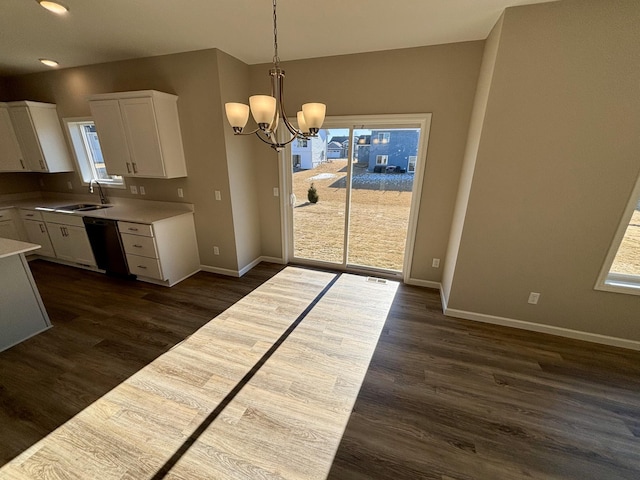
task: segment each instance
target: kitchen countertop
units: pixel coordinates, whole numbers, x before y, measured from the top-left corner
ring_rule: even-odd
[[[60,213],[71,215],[110,219],[129,222],[149,224],[180,215],[193,212],[193,204],[137,200],[126,200],[114,199],[113,203],[107,203],[111,207],[88,211],[63,212],[57,209],[59,207],[79,203],[88,203],[97,204],[94,199],[88,200],[80,198],[58,198],[19,200],[5,203],[0,205],[0,209],[9,208],[18,208]]]
[[[27,252],[39,249],[41,246],[36,244],[3,238],[0,238],[0,258],[3,258]]]

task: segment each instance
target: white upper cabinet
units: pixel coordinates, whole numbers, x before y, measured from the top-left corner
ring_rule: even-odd
[[[132,176],[154,178],[170,178],[183,177],[187,175],[177,108],[177,96],[155,91],[138,91],[96,95],[89,97],[89,104],[99,139],[107,171],[112,175]]]
[[[23,157],[22,159],[27,171],[31,171],[53,173],[74,171],[73,164],[65,142],[55,104],[26,101],[8,103],[10,117]]]
[[[10,117],[7,104],[0,104],[0,171],[26,171],[26,167]]]

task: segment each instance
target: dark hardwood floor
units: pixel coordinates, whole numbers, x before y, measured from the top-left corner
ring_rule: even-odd
[[[640,353],[442,316],[438,291],[400,285],[329,475],[333,479],[640,479]],[[282,269],[281,265],[261,264],[239,280],[201,272],[172,288],[116,280],[102,275],[37,260],[30,264],[54,328],[0,354],[0,466],[59,426]]]
[[[133,374],[178,343],[282,269],[280,265],[262,264],[240,279],[201,272],[170,288],[134,281],[125,281],[100,274],[36,259],[29,264],[54,327],[0,354],[0,465],[4,464],[62,424]]]

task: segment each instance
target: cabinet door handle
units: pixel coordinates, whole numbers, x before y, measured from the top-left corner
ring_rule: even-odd
[[[127,172],[130,173],[131,173],[130,165],[129,162],[126,162]]]
[[[18,160],[20,161],[21,167],[23,169],[25,169],[25,167],[24,163],[22,159]]]
[[[45,166],[42,160],[39,161],[39,162],[42,169],[44,170],[45,168]]]
[[[137,265],[137,267],[143,269],[147,269],[147,267],[142,265]]]
[[[40,226],[41,233],[45,233],[45,229],[43,224],[41,223],[39,223],[39,228]]]
[[[138,229],[136,228],[128,227],[128,230],[133,231],[138,231]]]
[[[133,247],[138,248],[142,248],[142,245],[134,244]]]
[[[35,215],[33,214],[25,214],[26,217],[32,217]]]
[[[137,166],[136,162],[132,162],[133,169],[134,173],[138,173],[137,167],[136,164]]]

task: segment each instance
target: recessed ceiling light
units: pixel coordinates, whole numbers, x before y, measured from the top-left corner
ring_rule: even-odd
[[[53,60],[47,59],[39,59],[40,62],[50,67],[56,67],[60,64],[58,62]]]
[[[54,13],[61,15],[67,13],[69,9],[65,6],[61,4],[51,1],[41,0],[37,0],[40,5],[44,8]]]

